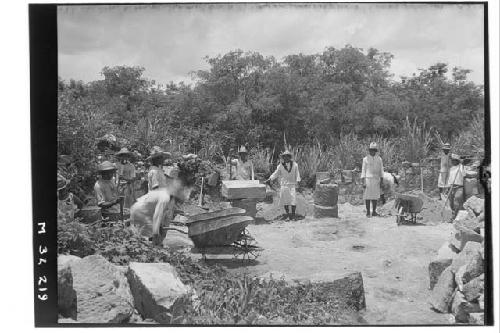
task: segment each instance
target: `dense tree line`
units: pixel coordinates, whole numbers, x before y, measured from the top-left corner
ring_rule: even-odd
[[[299,54],[286,56],[281,61],[253,52],[234,51],[212,58],[206,57],[209,69],[192,72],[195,83],[191,86],[183,83],[162,85],[144,77],[144,68],[119,66],[102,68],[103,79],[88,83],[59,80],[59,152],[63,154],[90,154],[89,148],[95,146],[95,140],[106,133],[113,133],[137,150],[145,152],[153,145],[159,145],[171,150],[202,151],[211,156],[226,156],[230,148],[247,142],[251,147],[266,147],[282,150],[284,137],[290,145],[319,144],[325,147],[335,145],[345,134],[354,134],[361,139],[372,136],[399,137],[402,123],[408,119],[439,133],[443,139],[449,140],[467,129],[472,120],[483,117],[484,109],[483,87],[467,80],[468,70],[454,67],[449,76],[447,64],[438,63],[400,80],[394,80],[389,71],[393,55],[372,48],[366,51],[348,45],[340,50],[329,46],[321,53],[309,55]]]

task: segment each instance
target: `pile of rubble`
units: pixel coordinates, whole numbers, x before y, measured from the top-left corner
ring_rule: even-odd
[[[431,295],[430,304],[435,311],[443,313],[451,313],[456,323],[466,323],[480,325],[484,325],[484,204],[484,200],[474,196],[464,202],[464,210],[459,212],[454,222],[454,230],[449,241],[445,242],[429,265],[429,271]]]
[[[182,283],[173,267],[167,263],[141,263],[131,262],[128,267],[114,265],[99,255],[93,255],[82,258],[70,255],[59,255],[58,260],[58,297],[59,323],[138,323],[143,324],[148,323],[175,324],[175,319],[183,309],[187,302],[196,302],[194,290]]]

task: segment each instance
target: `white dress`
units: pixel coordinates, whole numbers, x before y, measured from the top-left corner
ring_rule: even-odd
[[[366,186],[363,196],[363,200],[379,200],[381,192],[380,186],[380,182],[384,175],[383,165],[381,157],[377,155],[373,156],[369,155],[363,158],[361,178],[365,178]]]
[[[280,179],[280,205],[289,205],[296,206],[296,187],[298,183],[301,180],[297,162],[291,162],[292,166],[290,170],[287,170],[282,163],[279,164],[275,172],[271,175],[270,179],[274,180],[278,178]]]

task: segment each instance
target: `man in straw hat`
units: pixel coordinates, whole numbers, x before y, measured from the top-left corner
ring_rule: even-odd
[[[232,179],[243,180],[255,180],[253,163],[248,159],[248,152],[245,146],[241,146],[238,152],[239,158],[231,160],[231,164],[236,167],[236,172]]]
[[[453,222],[459,211],[459,210],[463,209],[464,197],[464,178],[472,178],[476,177],[472,174],[467,174],[467,173],[464,167],[461,163],[461,159],[459,155],[455,154],[451,154],[451,166],[449,170],[448,180],[446,185],[449,189],[448,198],[451,210],[452,210],[452,216],[449,222]]]
[[[150,155],[147,159],[151,164],[148,174],[148,190],[150,191],[166,187],[166,183],[167,179],[165,174],[163,170],[163,163],[165,159],[171,157],[170,153],[163,151],[159,146],[154,146],[151,151]]]
[[[172,173],[172,177],[167,177],[165,186],[149,192],[137,200],[131,207],[131,223],[141,228],[141,234],[146,237],[152,240],[154,245],[161,245],[166,235],[166,231],[172,219],[176,203],[181,203],[189,199],[192,188],[195,182],[195,177],[192,171],[188,170],[185,162],[177,163],[177,165]]]
[[[440,157],[440,170],[438,180],[438,187],[440,195],[439,200],[443,199],[441,194],[446,193],[446,189],[448,188],[447,182],[448,182],[450,168],[451,166],[451,161],[450,154],[451,146],[449,143],[445,143],[442,148],[442,153]]]
[[[136,176],[136,170],[134,165],[132,162],[134,158],[134,153],[131,152],[125,147],[115,154],[118,160],[116,164],[117,168],[117,183],[119,191],[124,197],[124,208],[130,208],[135,201],[135,188],[134,183]]]
[[[112,163],[108,161],[103,161],[98,167],[99,178],[95,184],[94,189],[97,200],[97,204],[101,209],[102,216],[105,218],[109,218],[114,219],[118,217],[120,213],[120,206],[123,202],[123,197],[118,196],[117,186],[113,178],[116,172],[116,166]]]
[[[281,155],[282,159],[282,163],[280,163],[275,171],[265,183],[269,183],[278,178],[280,179],[280,204],[284,206],[285,212],[285,219],[296,219],[296,187],[301,180],[298,165],[295,161],[292,160],[292,154],[287,148]],[[291,216],[289,211],[291,205]]]
[[[369,154],[363,158],[362,165],[361,178],[363,182],[364,192],[363,197],[365,201],[366,209],[366,216],[370,218],[370,202],[372,207],[371,216],[378,216],[378,213],[376,212],[377,202],[381,194],[381,185],[383,181],[384,173],[383,165],[381,157],[377,154],[378,150],[378,145],[373,141],[369,146]]]

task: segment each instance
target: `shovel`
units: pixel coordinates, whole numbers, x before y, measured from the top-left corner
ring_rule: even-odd
[[[204,177],[202,177],[201,189],[200,190],[199,200],[198,207],[199,207],[203,209],[208,211],[209,209],[208,207],[204,207],[203,204],[204,192],[203,194],[204,186]]]

